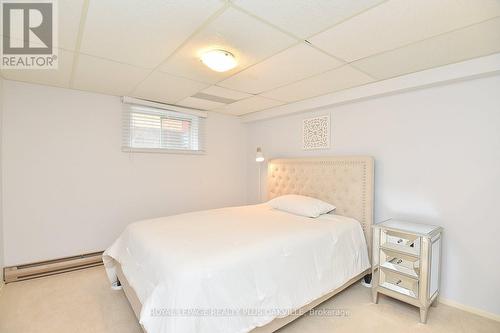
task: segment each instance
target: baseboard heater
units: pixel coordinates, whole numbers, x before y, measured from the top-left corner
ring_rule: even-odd
[[[5,283],[13,282],[37,278],[57,274],[98,266],[103,264],[102,259],[102,251],[91,253],[45,261],[15,266],[5,267],[4,270],[4,277]]]

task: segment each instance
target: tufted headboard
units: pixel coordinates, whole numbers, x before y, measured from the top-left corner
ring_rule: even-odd
[[[271,160],[268,165],[268,175],[267,186],[269,199],[286,194],[297,194],[309,196],[328,202],[336,206],[335,214],[354,218],[361,223],[367,242],[370,258],[371,256],[371,227],[373,223],[374,167],[373,158],[368,156],[335,156],[335,157],[280,159]]]

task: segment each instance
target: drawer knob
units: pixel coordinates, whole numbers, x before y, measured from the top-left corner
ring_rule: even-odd
[[[402,259],[398,259],[397,262],[397,264],[401,264],[402,263]]]
[[[402,281],[403,280],[398,280],[396,283],[396,285],[399,285]]]

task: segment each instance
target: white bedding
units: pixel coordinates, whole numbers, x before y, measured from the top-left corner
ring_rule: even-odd
[[[110,281],[116,281],[114,260],[120,263],[124,274],[143,305],[139,321],[149,333],[243,333],[268,323],[277,317],[287,316],[286,311],[299,308],[339,287],[369,267],[366,242],[360,224],[351,218],[328,214],[312,219],[272,209],[265,204],[251,206],[235,207],[196,212],[132,223],[105,253],[103,258]],[[246,315],[241,309],[249,310],[251,315]]]

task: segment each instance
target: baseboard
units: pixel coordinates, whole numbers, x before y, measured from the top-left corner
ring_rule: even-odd
[[[76,270],[98,266],[102,265],[102,251],[90,253],[56,259],[8,267],[4,267],[3,272],[5,283],[9,283],[19,281],[31,279],[69,272]]]
[[[480,309],[462,304],[455,301],[449,299],[443,298],[440,296],[437,303],[441,303],[458,309],[478,315],[496,321],[500,322],[500,315],[496,314]]]

